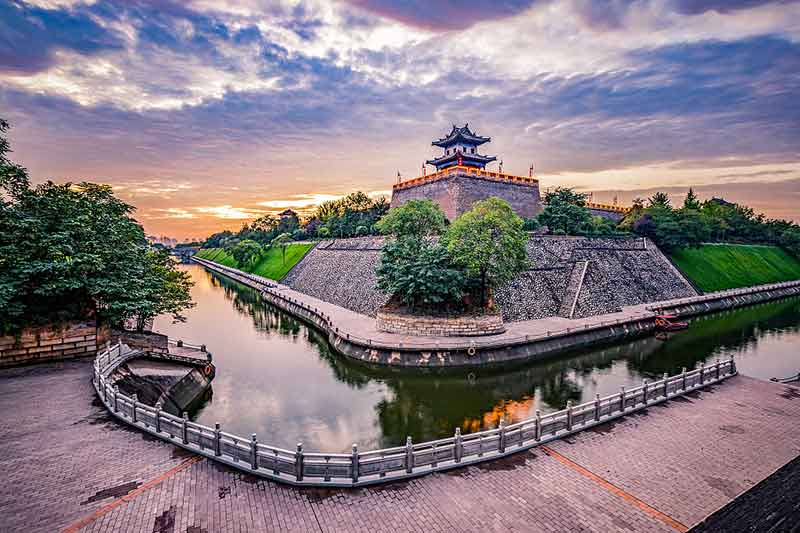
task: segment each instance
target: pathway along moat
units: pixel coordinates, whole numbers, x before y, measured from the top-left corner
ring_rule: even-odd
[[[697,364],[735,355],[740,373],[765,379],[796,374],[800,371],[800,299],[785,300],[697,318],[688,331],[674,334],[666,341],[646,337],[600,349],[585,350],[542,362],[513,367],[464,371],[407,370],[363,367],[333,352],[323,335],[287,314],[262,302],[256,291],[196,265],[183,266],[196,282],[192,295],[198,306],[188,312],[185,323],[173,323],[167,318],[158,318],[154,329],[175,338],[208,345],[218,369],[209,396],[189,417],[209,426],[221,421],[225,430],[244,436],[257,433],[260,441],[292,450],[297,442],[303,442],[307,450],[347,452],[355,441],[365,450],[402,444],[408,434],[417,442],[452,435],[456,426],[466,433],[496,426],[502,416],[513,422],[533,416],[536,409],[546,412],[563,408],[568,399],[580,402],[619,391],[619,386],[636,386],[645,378],[656,379],[666,372],[673,374]]]

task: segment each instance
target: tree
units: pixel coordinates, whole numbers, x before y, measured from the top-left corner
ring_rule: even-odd
[[[405,305],[417,310],[438,311],[440,307],[451,308],[459,304],[464,291],[464,275],[451,264],[446,248],[440,243],[427,240],[416,241],[413,237],[399,240],[392,239],[387,241],[382,250],[380,263],[376,271],[379,289],[391,295]]]
[[[684,201],[683,208],[685,210],[700,210],[701,205],[696,194],[694,193],[692,188],[690,188]]]
[[[292,235],[288,233],[283,233],[273,239],[271,244],[280,246],[282,253],[282,262],[285,266],[285,260],[286,248],[288,244],[292,241]]]
[[[230,253],[240,266],[248,265],[263,254],[263,247],[253,240],[242,240],[230,249]]]
[[[191,307],[195,304],[191,301],[190,292],[192,283],[187,273],[176,269],[174,262],[167,250],[152,250],[145,253],[145,267],[136,287],[137,295],[133,309],[132,317],[136,320],[136,330],[140,332],[144,330],[146,324],[155,317],[162,314],[171,314],[175,321],[184,321],[185,317],[180,313],[184,310]]]
[[[463,269],[467,277],[476,282],[479,289],[481,305],[485,308],[491,304],[491,290],[507,282],[528,267],[526,247],[528,235],[523,228],[523,222],[507,202],[495,197],[491,197],[485,200],[475,203],[471,209],[460,216],[450,225],[444,237],[449,255],[453,263]]]
[[[451,308],[460,303],[464,288],[464,275],[452,265],[445,247],[435,239],[445,228],[446,218],[439,205],[429,199],[409,201],[389,211],[377,224],[378,230],[388,236],[382,250],[381,261],[376,271],[379,288],[413,309],[425,308],[430,309],[434,304]]]
[[[547,226],[550,232],[571,235],[579,235],[584,233],[590,225],[591,217],[589,210],[585,207],[586,201],[586,194],[578,193],[571,189],[558,187],[554,191],[545,193],[545,209],[537,216],[538,223],[542,226]]]
[[[663,192],[656,192],[652,197],[648,199],[648,208],[654,207],[671,208],[671,204],[669,198],[667,194]]]
[[[0,330],[6,332],[17,331],[25,326],[51,323],[75,319],[95,318],[119,327],[128,319],[154,312],[168,312],[178,317],[181,310],[190,307],[189,290],[191,283],[186,272],[178,270],[165,251],[156,251],[150,247],[142,228],[132,217],[133,207],[116,198],[108,185],[47,182],[31,188],[25,169],[9,161],[6,156],[9,148],[4,136],[0,135]],[[157,284],[165,290],[150,292],[147,287]],[[0,134],[6,131],[8,124],[0,120]]]
[[[385,235],[389,235],[398,238],[411,238],[420,239],[441,234],[445,228],[447,220],[440,206],[429,199],[411,200],[391,210],[377,222],[378,230]]]

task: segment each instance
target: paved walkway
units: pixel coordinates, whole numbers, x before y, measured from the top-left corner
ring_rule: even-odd
[[[500,461],[369,489],[345,490],[295,489],[231,470],[116,423],[96,401],[90,382],[91,361],[76,361],[0,371],[0,470],[5,474],[0,489],[0,530],[12,531],[318,531],[685,531],[800,454],[800,389],[740,376],[686,399],[651,407],[648,411]]]

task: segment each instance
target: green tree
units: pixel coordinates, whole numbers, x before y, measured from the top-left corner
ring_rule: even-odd
[[[584,233],[591,224],[591,214],[585,206],[587,195],[576,192],[572,189],[559,187],[553,191],[545,193],[545,209],[537,216],[538,223],[542,226],[547,226],[550,232],[556,234],[579,235]]]
[[[285,265],[286,248],[293,239],[291,233],[283,233],[273,239],[271,244],[274,246],[276,245],[281,247],[282,257],[282,263]]]
[[[663,192],[656,192],[653,196],[648,199],[648,208],[656,207],[667,208],[671,208],[671,204],[669,198],[667,194]]]
[[[149,246],[142,228],[132,217],[134,208],[116,198],[109,186],[86,183],[44,183],[31,188],[25,169],[7,159],[9,147],[4,135],[0,135],[0,331],[11,332],[26,326],[93,317],[119,327],[131,318],[152,317],[154,313],[167,312],[180,319],[180,310],[190,307],[189,290],[191,283],[187,273],[177,269],[165,251],[157,251]],[[0,119],[0,133],[4,134],[9,125]],[[150,291],[157,284],[162,290]]]
[[[694,192],[692,188],[690,188],[684,201],[683,208],[685,210],[700,210],[701,204],[697,196]]]
[[[167,250],[150,250],[145,253],[142,276],[136,285],[136,298],[132,306],[131,318],[135,320],[137,331],[143,331],[147,323],[158,315],[169,314],[177,321],[184,321],[185,317],[181,314],[183,310],[194,306],[190,296],[192,283],[186,272],[175,269],[175,264]]]
[[[402,205],[392,209],[378,221],[377,226],[381,233],[402,239],[408,237],[419,239],[441,234],[445,229],[447,220],[440,206],[429,199],[410,200]]]
[[[229,253],[237,262],[241,266],[248,265],[261,256],[263,249],[261,245],[255,241],[246,239],[239,242],[230,249]]]
[[[481,303],[484,308],[491,305],[491,293],[493,289],[511,280],[520,272],[528,268],[526,245],[528,235],[523,228],[523,221],[513,210],[507,202],[495,197],[491,197],[485,200],[475,203],[471,209],[460,216],[450,225],[444,237],[448,252],[454,265],[462,268],[466,276],[477,284],[479,290]]]
[[[391,239],[383,246],[380,263],[376,271],[379,289],[391,295],[405,305],[416,310],[438,311],[442,308],[452,308],[459,305],[464,291],[464,275],[451,264],[446,248],[438,242],[411,238],[404,239]]]

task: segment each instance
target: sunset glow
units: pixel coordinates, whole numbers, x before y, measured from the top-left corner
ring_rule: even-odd
[[[117,195],[138,207],[136,217],[150,234],[198,238],[286,208],[309,214],[317,204],[359,190],[374,196],[389,194],[399,172],[403,180],[422,175],[422,163],[438,152],[429,142],[452,124],[466,122],[492,139],[491,152],[503,161],[503,172],[525,176],[532,164],[543,189],[565,184],[593,194],[593,201],[624,203],[662,189],[677,199],[692,185],[702,198],[717,196],[746,203],[770,216],[800,221],[800,29],[800,3],[789,1],[725,1],[647,0],[610,3],[592,0],[518,0],[500,3],[361,0],[191,1],[41,0],[5,2],[0,8],[0,106],[10,124],[14,159],[27,167],[34,181],[88,181],[112,184]]]

